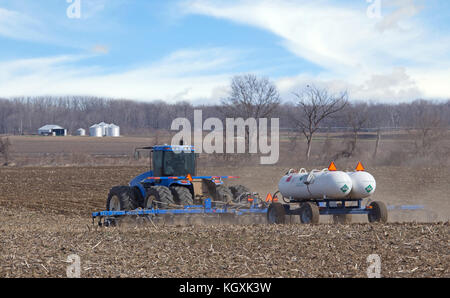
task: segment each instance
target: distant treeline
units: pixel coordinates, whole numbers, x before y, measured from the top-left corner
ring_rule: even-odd
[[[0,99],[0,134],[18,135],[23,134],[36,134],[38,128],[47,124],[56,124],[68,129],[69,133],[74,133],[76,129],[83,128],[88,129],[91,125],[101,122],[113,123],[120,126],[122,134],[146,135],[157,129],[170,129],[172,120],[178,117],[183,117],[193,120],[194,109],[201,109],[203,113],[203,120],[210,117],[225,118],[224,110],[222,105],[193,105],[188,102],[179,102],[172,105],[162,101],[142,102],[127,100],[115,100],[102,98],[73,96],[74,97],[39,97]],[[382,103],[350,103],[346,109],[327,119],[320,126],[326,128],[341,127],[350,127],[354,126],[352,115],[361,115],[365,120],[362,128],[372,129],[385,128],[416,128],[421,129],[427,125],[450,127],[450,100],[440,102],[419,100],[409,103],[386,104]],[[296,113],[298,107],[295,102],[281,103],[272,114],[271,118],[280,118],[280,127],[287,129],[296,129],[292,118]]]

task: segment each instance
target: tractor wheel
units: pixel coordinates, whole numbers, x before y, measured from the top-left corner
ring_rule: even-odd
[[[181,206],[193,205],[194,203],[193,199],[192,194],[188,188],[187,187],[179,186],[171,186],[170,189],[174,198],[176,204],[183,205]]]
[[[373,201],[375,202],[371,202],[369,206],[373,207],[372,208],[369,213],[368,215],[368,219],[370,223],[377,222],[386,223],[388,218],[388,212],[386,206],[383,202],[377,201]]]
[[[302,223],[307,224],[318,224],[320,215],[318,207],[315,203],[310,202],[306,202],[305,204],[304,202],[300,208],[300,219]]]
[[[234,201],[235,202],[239,203],[243,198],[241,198],[241,195],[245,193],[250,193],[250,190],[246,187],[242,185],[234,185],[236,186],[231,186],[230,189],[233,195]]]
[[[110,211],[133,210],[138,208],[138,203],[134,196],[134,192],[131,187],[125,186],[114,186],[110,191],[107,199],[106,208],[109,212]]]
[[[333,216],[333,223],[338,224],[347,224],[351,223],[352,219],[352,215],[350,214],[336,214],[334,215]]]
[[[269,224],[284,224],[285,222],[285,210],[282,204],[280,203],[272,203],[269,207],[267,213],[267,220]]]
[[[225,202],[227,203],[233,201],[233,194],[229,188],[223,185],[220,185],[216,186],[216,200],[219,201]]]
[[[147,189],[147,196],[145,200],[144,207],[146,209],[150,209],[154,206],[157,206],[158,208],[165,209],[169,208],[169,204],[175,204],[173,196],[169,188],[164,186],[153,186]]]

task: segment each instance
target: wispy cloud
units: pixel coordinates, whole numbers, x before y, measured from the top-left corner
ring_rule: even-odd
[[[383,99],[412,99],[419,96],[436,96],[433,87],[424,82],[419,82],[420,76],[415,75],[422,71],[430,73],[434,70],[448,68],[450,60],[450,49],[449,36],[433,39],[432,31],[420,20],[412,19],[419,11],[419,7],[407,0],[397,0],[391,7],[391,13],[381,20],[369,18],[363,7],[328,1],[248,1],[220,1],[194,0],[183,2],[184,12],[188,14],[200,14],[228,20],[265,29],[279,36],[287,49],[298,56],[321,66],[324,70],[320,75],[314,76],[304,73],[294,77],[280,79],[281,88],[289,86],[293,89],[306,80],[313,80],[339,87],[338,82],[343,82],[341,88],[351,88],[356,96],[366,100],[379,95]],[[391,79],[404,77],[409,79],[394,80],[396,86],[380,84]],[[440,88],[444,93],[439,94],[439,98],[450,96],[450,89]],[[445,80],[440,83],[446,84]]]
[[[221,95],[221,87],[227,83],[232,73],[233,64],[239,63],[235,60],[235,51],[219,48],[197,50],[193,49],[179,50],[154,63],[120,72],[104,74],[105,70],[99,67],[85,67],[75,66],[74,63],[90,57],[88,56],[62,56],[45,58],[18,60],[0,63],[0,97],[11,97],[29,95],[85,95],[104,96],[114,98],[128,98],[142,100],[162,99],[168,101],[211,99]],[[216,74],[209,72],[212,68],[217,70]]]
[[[450,98],[450,37],[449,28],[438,28],[423,15],[429,0],[400,0],[382,1],[382,19],[369,18],[365,12],[369,4],[365,1],[249,0],[232,1],[220,0],[183,0],[178,4],[156,5],[172,13],[179,8],[175,24],[161,26],[161,20],[148,17],[147,4],[122,0],[82,0],[81,20],[68,19],[64,10],[69,4],[64,1],[57,5],[48,5],[22,0],[9,0],[0,6],[0,37],[14,39],[11,45],[20,44],[21,40],[30,41],[37,46],[17,54],[13,48],[5,49],[6,57],[36,57],[32,59],[18,59],[0,62],[0,96],[85,94],[117,98],[160,99],[169,101],[206,99],[211,102],[225,96],[231,76],[244,72],[254,72],[274,79],[287,100],[297,89],[309,84],[330,87],[333,91],[348,90],[353,99],[412,100],[419,97],[430,98]],[[239,30],[240,26],[226,26],[226,22],[262,29],[266,34],[250,37],[244,45],[239,42],[254,30],[247,27],[237,39],[220,35],[214,36],[208,32],[228,32]],[[189,35],[201,30],[204,21],[208,23],[205,37]],[[193,23],[187,16],[210,16],[207,20],[199,17]],[[125,5],[137,18],[130,21]],[[259,56],[257,48],[264,47],[268,43],[264,54]],[[289,62],[277,63],[277,59],[284,59]],[[42,57],[47,50],[49,57]]]
[[[109,0],[93,0],[85,1],[81,0],[82,6],[82,17],[85,18],[91,18],[95,16],[97,14],[105,10],[107,4]]]
[[[46,37],[42,33],[40,29],[44,26],[40,21],[30,16],[17,11],[5,9],[0,7],[0,35],[6,37],[15,39],[26,40],[32,40],[45,39]]]
[[[377,24],[377,28],[382,31],[393,29],[401,29],[402,27],[401,22],[410,18],[416,15],[424,8],[424,4],[418,4],[413,0],[390,0],[392,1],[379,2],[382,3],[384,8],[391,8],[392,11],[383,17],[379,23]]]

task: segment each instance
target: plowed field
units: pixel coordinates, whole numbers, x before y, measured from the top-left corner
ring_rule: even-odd
[[[67,256],[74,254],[80,255],[82,277],[279,277],[366,277],[368,254],[378,254],[381,259],[381,275],[387,277],[450,277],[449,268],[449,177],[448,170],[423,169],[404,175],[403,168],[371,168],[378,184],[376,199],[384,201],[389,205],[408,204],[424,204],[427,210],[412,212],[391,212],[389,224],[367,225],[365,217],[354,217],[355,223],[348,225],[331,225],[324,216],[323,223],[313,226],[296,224],[296,218],[290,219],[293,224],[280,226],[258,225],[176,225],[168,226],[138,225],[132,222],[116,228],[101,228],[91,224],[91,211],[103,210],[109,188],[115,185],[125,184],[135,175],[146,169],[142,167],[90,167],[28,168],[0,168],[0,277],[66,277]],[[263,195],[276,189],[277,180],[284,169],[271,167],[256,167],[247,169],[225,168],[204,168],[200,174],[229,175],[241,175],[238,183],[247,185]]]

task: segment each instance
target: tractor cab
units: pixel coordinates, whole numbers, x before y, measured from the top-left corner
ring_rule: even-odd
[[[139,156],[139,150],[150,150],[151,167],[154,176],[163,177],[181,176],[196,175],[196,162],[197,154],[196,154],[193,146],[181,145],[164,145],[160,146],[146,147],[136,149],[137,154],[135,155]]]
[[[193,146],[153,146],[152,166],[153,172],[155,176],[167,177],[174,176],[187,176],[188,174],[192,175],[196,175],[196,154]]]

